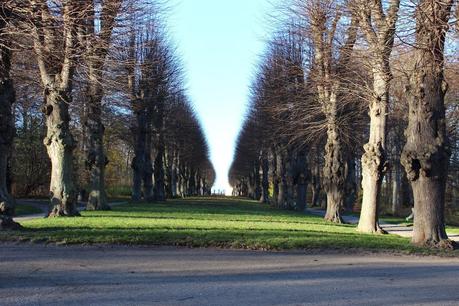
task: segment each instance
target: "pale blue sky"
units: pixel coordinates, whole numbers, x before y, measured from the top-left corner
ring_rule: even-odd
[[[256,65],[263,50],[270,31],[269,20],[268,16],[273,9],[272,0],[177,0],[172,9],[168,25],[183,61],[188,82],[188,92],[204,127],[211,151],[211,158],[217,173],[217,181],[214,188],[229,191],[227,176],[233,156],[235,141],[240,128],[247,105],[250,85]]]

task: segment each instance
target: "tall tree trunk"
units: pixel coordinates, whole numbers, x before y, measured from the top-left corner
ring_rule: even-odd
[[[135,138],[135,142],[134,157],[132,162],[133,176],[132,197],[132,201],[137,202],[142,199],[142,183],[145,164],[146,136],[147,138],[146,126],[147,122],[145,108],[141,105],[143,105],[143,101],[141,99],[137,99],[134,103],[134,107],[136,118]]]
[[[297,188],[296,193],[296,209],[299,211],[304,211],[306,207],[306,202],[307,186],[309,175],[308,167],[307,162],[307,156],[306,149],[304,148],[297,153],[296,162],[296,171],[295,179]]]
[[[295,200],[294,195],[295,191],[294,184],[295,184],[294,180],[295,168],[293,154],[290,150],[287,150],[286,158],[285,162],[286,176],[285,174],[286,180],[286,190],[285,194],[286,198],[286,204],[285,208],[289,210],[291,210],[295,209]]]
[[[8,192],[7,180],[8,166],[8,159],[13,148],[14,130],[13,104],[15,100],[15,96],[13,82],[10,75],[11,65],[11,52],[9,48],[9,37],[4,33],[7,27],[6,23],[10,16],[10,12],[5,8],[0,9],[0,100],[0,230],[7,229],[15,229],[20,228],[20,224],[13,221],[15,206],[15,202]]]
[[[155,199],[153,180],[154,168],[153,170],[152,151],[152,114],[148,107],[147,109],[146,118],[146,128],[145,151],[145,158],[144,156],[145,163],[143,171],[143,189],[144,197],[145,201],[149,202],[153,202]]]
[[[15,130],[13,112],[13,104],[15,101],[15,93],[12,79],[10,78],[11,58],[11,52],[8,48],[8,41],[4,42],[3,39],[0,43],[0,230],[5,229],[15,229],[20,228],[19,224],[13,221],[13,217],[15,212],[15,202],[8,192],[7,179],[8,160],[12,149]],[[0,12],[0,38],[5,37],[3,33],[6,27],[6,18],[5,13],[7,14],[5,9]]]
[[[401,214],[402,201],[401,194],[401,184],[402,176],[401,171],[401,166],[399,161],[395,161],[393,165],[394,171],[394,175],[392,185],[392,215],[396,216],[400,216]]]
[[[178,183],[178,168],[179,170],[178,161],[178,157],[176,152],[174,152],[171,168],[171,188],[172,196],[173,198],[177,197],[178,193],[179,193],[177,189]]]
[[[157,100],[158,104],[154,116],[154,126],[156,143],[156,150],[157,152],[154,164],[155,182],[155,200],[160,201],[166,201],[165,190],[165,186],[164,163],[165,145],[164,136],[164,101],[161,97]]]
[[[283,152],[278,152],[277,155],[277,172],[279,185],[278,186],[277,207],[280,208],[284,208],[286,204],[286,193],[287,185],[286,174],[285,163],[283,155]]]
[[[346,187],[345,210],[349,212],[352,212],[357,199],[357,185],[356,168],[356,164],[354,156],[352,156],[348,158],[347,163],[347,168]]]
[[[267,154],[268,153],[264,150],[263,150],[261,159],[262,177],[262,181],[261,186],[262,184],[262,189],[260,201],[262,203],[269,203],[269,162]]]
[[[89,80],[89,98],[87,120],[86,124],[88,135],[88,144],[86,160],[86,165],[90,175],[87,210],[110,210],[110,206],[108,205],[105,187],[105,168],[108,162],[104,149],[103,139],[104,135],[104,126],[102,122],[102,105],[103,91],[99,81],[102,79],[101,67],[90,67]]]
[[[279,185],[279,178],[277,170],[278,170],[277,161],[277,154],[274,148],[272,151],[272,175],[273,193],[272,198],[273,202],[272,205],[276,207],[278,207],[278,203]]]
[[[163,162],[164,152],[164,141],[160,139],[160,143],[157,149],[158,149],[154,164],[155,189],[155,200],[158,201],[164,201],[166,200],[165,191],[165,186],[164,181],[165,179]]]
[[[319,151],[317,151],[317,152],[313,168],[312,179],[312,207],[316,207],[320,206],[321,202],[321,194],[320,196],[321,190],[321,179],[320,162]]]
[[[450,151],[446,130],[444,98],[447,91],[447,85],[444,79],[444,51],[445,39],[453,1],[425,1],[419,1],[416,14],[416,46],[414,58],[414,64],[407,89],[409,109],[408,126],[405,133],[407,141],[403,150],[401,161],[406,171],[413,190],[414,200],[414,225],[412,242],[417,245],[423,245],[431,247],[450,248],[454,245],[448,238],[445,230],[444,215],[446,181]]]
[[[261,189],[260,170],[260,162],[257,160],[254,165],[253,171],[254,185],[254,194],[253,199],[259,201],[261,197]]]
[[[369,141],[364,147],[365,152],[362,157],[362,184],[363,192],[362,207],[358,227],[358,231],[368,233],[385,233],[379,225],[378,218],[378,212],[380,204],[381,186],[387,168],[386,155],[386,127],[389,90],[390,74],[383,72],[390,70],[382,64],[375,64],[373,74],[373,86],[374,96],[370,104],[370,136]]]
[[[73,179],[73,151],[76,145],[70,130],[70,119],[68,106],[69,104],[69,95],[67,91],[60,91],[48,89],[45,92],[45,101],[44,112],[46,117],[47,127],[47,134],[44,140],[44,143],[51,161],[51,178],[50,185],[51,207],[48,217],[67,216],[78,216],[79,213],[76,207],[77,195]]]
[[[327,135],[327,142],[325,148],[325,162],[323,174],[324,187],[327,195],[327,208],[325,218],[325,220],[337,223],[344,223],[341,214],[343,207],[345,196],[345,188],[346,168],[342,145],[339,139],[339,135],[336,124],[335,124],[332,119],[328,126]]]

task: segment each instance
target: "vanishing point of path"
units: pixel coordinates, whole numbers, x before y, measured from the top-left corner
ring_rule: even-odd
[[[459,300],[458,280],[459,276],[459,258],[422,257],[364,253],[360,254],[306,254],[302,252],[264,252],[164,247],[80,246],[65,246],[28,244],[0,244],[0,293],[2,305],[231,305],[438,305],[457,305]]]

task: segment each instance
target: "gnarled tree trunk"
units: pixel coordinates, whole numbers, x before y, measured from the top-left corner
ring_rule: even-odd
[[[405,169],[413,190],[414,200],[414,225],[412,243],[432,247],[449,248],[453,246],[446,233],[444,219],[445,191],[450,150],[446,130],[444,98],[447,89],[447,85],[444,79],[444,53],[445,39],[453,1],[426,1],[419,1],[416,14],[416,46],[414,59],[414,64],[407,89],[409,108],[408,126],[406,130],[407,141],[402,154],[401,161]]]
[[[374,76],[373,84],[374,96],[370,104],[370,136],[369,141],[364,147],[365,152],[362,157],[362,182],[363,194],[362,207],[358,227],[358,231],[368,233],[385,233],[379,225],[378,218],[378,213],[380,202],[381,185],[387,168],[386,153],[386,128],[390,74],[382,72],[390,69],[381,65],[374,65],[373,78]]]
[[[49,213],[49,217],[64,216],[78,216],[79,213],[76,207],[77,195],[73,179],[73,151],[76,145],[70,130],[70,121],[68,105],[69,105],[69,99],[67,90],[57,90],[49,88],[45,90],[45,100],[44,113],[46,117],[47,127],[47,133],[44,142],[51,161],[51,178],[50,185],[51,209]]]
[[[323,171],[324,188],[327,195],[327,208],[325,218],[325,220],[337,223],[344,223],[341,214],[343,207],[345,196],[345,188],[346,168],[342,144],[339,139],[339,135],[336,124],[331,120],[328,126],[327,135],[327,142],[325,148],[325,163]]]

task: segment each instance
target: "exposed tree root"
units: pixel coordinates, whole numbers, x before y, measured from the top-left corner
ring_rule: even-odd
[[[7,216],[0,216],[0,230],[18,230],[22,228],[22,226],[18,223],[14,221],[11,217]]]
[[[444,239],[436,240],[430,239],[419,243],[413,242],[413,244],[422,247],[431,248],[429,249],[449,250],[454,250],[458,248],[458,243],[452,240],[448,239]]]
[[[63,206],[57,205],[53,207],[53,209],[49,212],[48,217],[48,218],[63,217],[72,217],[81,216],[77,209],[67,210],[62,207]]]

